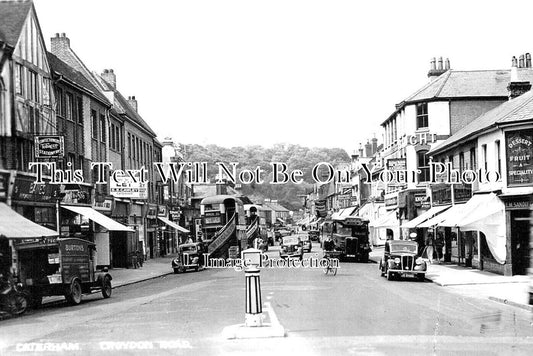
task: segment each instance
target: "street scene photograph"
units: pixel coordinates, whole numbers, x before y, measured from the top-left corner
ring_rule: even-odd
[[[0,0],[0,355],[533,355],[533,80],[531,20],[532,3],[525,1],[392,1],[255,0],[139,1]]]

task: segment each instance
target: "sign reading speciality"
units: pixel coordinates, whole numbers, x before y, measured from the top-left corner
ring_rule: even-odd
[[[533,129],[526,130],[522,130],[506,132],[507,173],[507,181],[509,186],[516,185],[528,185],[533,183]]]
[[[35,150],[35,158],[64,158],[64,140],[63,136],[57,135],[46,135],[44,136],[34,136]]]

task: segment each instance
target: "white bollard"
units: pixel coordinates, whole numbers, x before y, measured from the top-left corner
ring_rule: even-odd
[[[262,326],[262,300],[261,296],[260,275],[260,270],[245,270],[245,286],[246,284],[245,292],[246,304],[245,317],[245,325],[248,327],[255,327]]]

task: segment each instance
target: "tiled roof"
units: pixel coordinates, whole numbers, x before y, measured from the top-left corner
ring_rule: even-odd
[[[437,146],[433,147],[428,154],[436,154],[465,140],[478,136],[492,127],[502,124],[529,121],[533,121],[533,92],[530,91],[522,95],[506,102],[480,116],[454,134]]]
[[[449,70],[430,82],[398,104],[395,112],[383,122],[386,122],[407,104],[423,101],[456,98],[485,98],[489,97],[496,98],[504,98],[508,96],[507,86],[510,81],[510,70],[483,70],[463,71]],[[529,68],[518,68],[518,75],[520,80],[533,82],[533,69]]]
[[[105,104],[110,106],[111,104],[107,98],[80,72],[76,70],[67,64],[51,53],[48,53],[48,60],[52,70],[59,75],[63,76],[67,79],[82,87],[91,93],[93,97]]]
[[[7,43],[10,47],[15,47],[21,34],[22,28],[32,6],[32,1],[0,1],[0,41]]]
[[[131,106],[127,100],[120,92],[112,87],[102,78],[98,76],[99,81],[106,90],[110,91],[114,91],[115,97],[116,102],[124,112],[123,113],[127,115],[130,119],[138,124],[152,135],[157,136],[151,128],[137,112]]]

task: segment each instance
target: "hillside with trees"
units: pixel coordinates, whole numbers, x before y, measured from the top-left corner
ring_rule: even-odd
[[[182,145],[185,162],[207,162],[209,180],[213,182],[220,169],[216,162],[223,162],[232,172],[231,162],[238,162],[237,173],[244,169],[255,171],[258,166],[265,172],[261,174],[262,184],[250,183],[241,185],[241,192],[249,197],[252,201],[259,202],[265,198],[276,199],[288,209],[295,210],[302,208],[303,199],[299,195],[312,191],[314,182],[312,175],[312,170],[315,165],[321,162],[327,162],[334,166],[338,164],[350,162],[350,158],[345,150],[337,148],[311,148],[290,144],[277,144],[268,148],[257,146],[236,147],[228,148],[215,145],[202,146],[195,144],[191,145]],[[287,164],[287,173],[297,169],[303,172],[303,183],[299,184],[288,183],[275,185],[269,183],[273,180],[271,162],[278,162]]]

